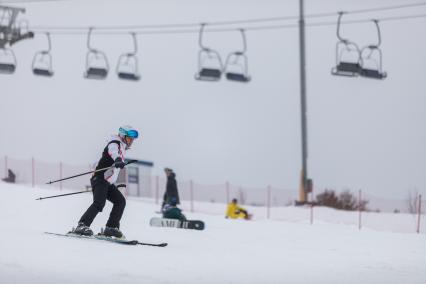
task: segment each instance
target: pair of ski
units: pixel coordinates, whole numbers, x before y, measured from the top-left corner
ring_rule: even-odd
[[[106,241],[119,244],[128,245],[140,245],[158,247],[164,247],[168,245],[167,243],[148,243],[140,242],[137,240],[131,240],[121,239],[109,237],[103,235],[99,235],[87,236],[75,234],[71,232],[64,234],[48,232],[45,232],[46,234],[58,236],[75,238],[86,239],[97,240]]]

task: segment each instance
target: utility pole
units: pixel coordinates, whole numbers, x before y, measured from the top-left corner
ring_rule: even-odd
[[[307,162],[308,153],[307,146],[307,122],[306,91],[306,72],[305,68],[306,62],[305,52],[306,54],[305,45],[305,31],[304,8],[304,0],[299,0],[299,10],[300,14],[299,19],[299,33],[300,55],[300,86],[301,108],[301,131],[302,153],[302,165],[300,185],[299,192],[299,199],[296,203],[296,205],[304,205],[307,201],[307,193],[311,190],[312,183],[310,179],[308,179]]]

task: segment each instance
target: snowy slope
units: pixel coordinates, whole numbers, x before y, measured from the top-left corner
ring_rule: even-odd
[[[129,199],[121,227],[128,238],[149,242],[168,242],[169,246],[165,248],[145,247],[131,247],[97,241],[62,238],[43,234],[44,231],[65,232],[72,227],[92,200],[90,194],[82,194],[69,197],[38,201],[33,200],[39,196],[57,194],[59,191],[36,189],[22,186],[0,183],[0,213],[1,221],[0,248],[0,284],[23,283],[45,284],[54,283],[121,283],[304,283],[426,283],[426,235],[377,231],[366,229],[360,231],[354,226],[317,222],[312,226],[305,222],[269,221],[265,220],[243,221],[226,220],[222,216],[206,214],[186,214],[192,219],[203,219],[206,223],[206,231],[194,231],[169,228],[153,228],[148,225],[149,219],[159,207],[143,200]],[[92,225],[93,230],[98,230],[106,221],[110,208],[108,204]],[[392,215],[384,215],[382,222],[393,222]]]

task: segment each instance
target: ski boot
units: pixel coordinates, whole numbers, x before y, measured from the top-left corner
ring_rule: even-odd
[[[87,236],[91,236],[93,235],[93,231],[89,228],[91,227],[85,225],[84,223],[80,222],[77,227],[70,232],[71,233],[79,235]]]
[[[99,234],[107,237],[111,237],[121,239],[125,239],[125,237],[121,231],[118,229],[120,228],[106,227],[105,228],[101,233]]]

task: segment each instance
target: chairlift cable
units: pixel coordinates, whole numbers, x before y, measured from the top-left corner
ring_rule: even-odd
[[[95,26],[96,30],[125,30],[146,29],[153,29],[172,28],[176,28],[195,27],[201,25],[198,23],[183,23],[181,24],[169,24],[147,25],[135,25],[113,26]],[[86,30],[90,27],[84,26],[59,26],[55,27],[43,26],[35,26],[31,27],[34,29],[38,29],[61,30]]]
[[[426,17],[426,14],[418,14],[416,15],[398,16],[394,16],[386,17],[379,19],[377,19],[381,22],[387,21],[402,20],[409,19],[422,18]]]
[[[386,6],[371,8],[361,9],[349,11],[345,12],[345,14],[355,14],[368,13],[372,12],[383,11],[399,9],[410,8],[422,6],[426,6],[426,2],[420,2],[416,3],[404,4],[390,6]]]
[[[249,27],[243,28],[247,31],[266,30],[281,29],[292,28],[296,28],[300,25],[296,24],[289,24],[285,25],[269,25],[261,26]],[[403,20],[422,18],[426,18],[426,14],[416,14],[414,15],[398,16],[394,16],[379,18],[375,18],[380,22],[390,21]],[[324,22],[306,23],[305,25],[310,27],[323,26],[333,26],[337,25],[335,21],[328,21]],[[371,19],[361,19],[357,20],[346,20],[341,22],[341,24],[350,24],[367,23],[371,22]],[[226,30],[224,29],[220,30],[209,30],[206,32],[225,31],[231,31],[231,28]],[[237,29],[232,29],[233,31]]]
[[[68,2],[71,0],[17,0],[13,1],[0,1],[0,4],[17,4],[34,3],[53,2]]]
[[[172,30],[145,30],[141,31],[133,30],[133,32],[138,35],[172,34],[190,34],[199,33],[199,29],[176,29]],[[84,30],[52,30],[47,28],[45,29],[33,29],[36,34],[49,32],[52,35],[78,35],[87,34],[88,27]],[[293,28],[297,28],[299,24],[295,23],[294,24],[276,25],[268,25],[245,27],[243,29],[247,31],[254,31],[269,30]],[[416,15],[395,16],[380,18],[375,18],[380,22],[414,19],[422,18],[426,18],[426,14],[414,14]],[[128,34],[130,31],[122,31],[100,30],[96,27],[93,33],[101,35],[121,35]],[[336,26],[336,21],[326,21],[324,22],[306,23],[307,27]],[[237,31],[242,28],[213,28],[211,29],[205,30],[205,32],[230,32]],[[350,20],[342,21],[341,24],[354,24],[371,22],[371,19],[360,19],[358,20]]]
[[[201,23],[183,23],[179,24],[164,24],[142,25],[111,26],[99,26],[95,28],[98,30],[129,30],[152,29],[160,29],[198,27]],[[298,16],[286,16],[282,17],[271,17],[267,18],[245,19],[239,20],[219,21],[205,22],[209,26],[227,25],[248,24],[281,21],[296,20],[300,17]],[[426,6],[426,2],[420,2],[418,3],[405,4],[390,6],[386,6],[348,11],[343,12],[346,14],[357,14],[399,9],[417,7],[422,6]],[[59,26],[55,27],[43,26],[33,26],[33,30],[51,30],[49,31],[58,30],[86,30],[90,27],[78,26],[65,26],[61,27]],[[326,13],[307,14],[304,18],[316,18],[336,16],[336,12],[324,12]],[[57,0],[44,0],[47,1],[59,1]],[[59,0],[63,2],[67,0]]]
[[[361,9],[344,12],[349,14],[366,13],[370,12],[390,10],[408,8],[416,7],[421,6],[425,6],[426,4],[425,2],[419,2],[415,3],[403,4],[398,5],[386,6],[371,8]],[[218,25],[237,24],[250,22],[269,21],[279,21],[293,19],[298,19],[298,16],[286,16],[282,17],[278,17],[259,19],[252,19],[244,20],[228,21],[212,22],[208,24],[214,25]],[[4,0],[6,1],[1,0],[0,4],[29,3],[57,2],[73,2],[70,0]],[[325,17],[334,16],[336,13],[320,13],[316,14],[308,14],[305,16],[306,18],[313,17]]]

